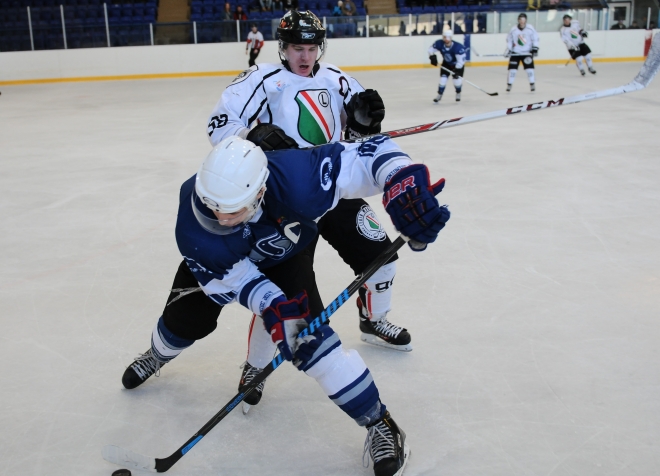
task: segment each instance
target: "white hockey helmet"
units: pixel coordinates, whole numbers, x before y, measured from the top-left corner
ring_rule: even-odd
[[[442,34],[443,39],[447,39],[451,40],[453,36],[453,34],[452,30],[448,29],[446,30],[444,30]]]
[[[239,230],[255,215],[263,199],[263,193],[269,174],[267,158],[261,148],[252,143],[237,136],[232,136],[225,139],[213,148],[202,164],[196,176],[195,189],[192,199],[192,208],[199,223],[207,230],[217,234],[228,234]],[[249,211],[242,223],[234,226],[223,226],[211,211],[228,214],[240,211],[246,207]]]

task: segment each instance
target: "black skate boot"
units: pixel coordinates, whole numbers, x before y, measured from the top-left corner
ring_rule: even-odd
[[[251,406],[256,405],[260,402],[265,384],[265,379],[243,400],[243,414],[247,414]],[[260,373],[263,369],[251,366],[246,360],[242,366],[243,370],[240,382],[238,388],[239,392],[242,391],[243,387],[250,383],[256,375]]]
[[[536,90],[535,84],[534,83],[530,83],[530,89],[532,92]]]
[[[134,361],[125,371],[122,378],[122,384],[127,389],[134,389],[143,383],[151,376],[155,374],[158,377],[160,373],[160,368],[167,363],[157,360],[153,354],[151,347],[148,351],[136,358]]]
[[[596,74],[596,70],[592,67],[589,67],[589,72],[592,74]]]
[[[411,336],[406,329],[395,325],[389,322],[386,317],[383,318],[378,321],[371,321],[368,316],[368,311],[363,305],[363,298],[359,297],[355,300],[359,310],[360,320],[361,340],[368,343],[401,351],[409,352],[412,351],[411,340]],[[362,295],[362,288],[360,291]]]
[[[507,83],[506,91],[509,92],[511,91],[512,85],[512,84]]]
[[[408,446],[405,442],[406,436],[404,432],[398,426],[391,417],[390,413],[386,412],[384,416],[372,425],[367,426],[368,433],[365,443],[363,458],[363,464],[366,456],[366,463],[365,467],[368,467],[369,457],[374,463],[374,472],[375,476],[402,476],[410,455],[410,450]]]
[[[433,100],[434,103],[438,103],[442,98],[442,94],[438,94]]]

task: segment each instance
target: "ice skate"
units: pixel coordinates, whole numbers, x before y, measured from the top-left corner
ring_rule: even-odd
[[[586,72],[584,70],[580,70],[581,75],[584,76],[586,75]]]
[[[535,91],[536,87],[535,89],[535,84],[533,83],[530,84],[530,89],[532,92]]]
[[[151,348],[147,351],[136,358],[133,363],[128,366],[123,375],[122,380],[123,386],[127,389],[134,389],[143,383],[151,376],[155,374],[157,378],[160,373],[160,368],[168,362],[162,362],[155,358]]]
[[[507,84],[506,91],[509,92],[511,91],[512,85],[513,84]]]
[[[439,94],[432,100],[436,103],[438,103],[442,98],[442,94]]]
[[[591,68],[590,66],[589,71],[591,74],[596,74],[596,70],[592,67]]]
[[[406,329],[395,325],[389,322],[385,316],[377,321],[368,319],[367,312],[363,307],[361,298],[357,298],[357,303],[359,310],[360,320],[361,340],[370,344],[407,352],[412,351],[411,340],[411,336]]]
[[[363,462],[367,468],[370,458],[374,463],[374,472],[375,476],[402,476],[410,456],[410,450],[405,441],[406,435],[393,420],[389,412],[386,412],[384,416],[372,425],[367,426],[368,433],[365,442],[363,457]]]
[[[456,101],[459,102],[460,102],[461,98],[461,94],[462,93],[458,92],[456,94]]]
[[[243,406],[242,411],[245,416],[248,413],[251,407],[258,404],[260,401],[262,396],[265,383],[265,379],[243,400]],[[251,366],[247,361],[242,364],[243,370],[240,382],[238,388],[239,392],[248,384],[253,380],[256,375],[260,373],[263,369]]]

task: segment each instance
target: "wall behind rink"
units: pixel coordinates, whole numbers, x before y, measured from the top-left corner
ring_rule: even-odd
[[[210,44],[124,47],[14,52],[0,52],[0,85],[27,84],[49,82],[159,78],[234,75],[248,67],[244,43],[215,43]],[[439,36],[421,36],[333,39],[329,40],[329,47],[324,60],[349,70],[394,69],[429,67],[427,49]],[[592,31],[586,41],[593,51],[595,61],[643,61],[645,40],[649,32],[642,30],[623,30],[619,31]],[[504,64],[505,58],[484,55],[503,54],[506,34],[471,34],[471,66]],[[557,33],[540,33],[540,51],[536,62],[540,64],[567,62],[569,56]],[[276,41],[268,41],[257,62],[279,62]],[[463,42],[463,35],[455,35],[456,41]],[[475,50],[481,57],[475,55]]]

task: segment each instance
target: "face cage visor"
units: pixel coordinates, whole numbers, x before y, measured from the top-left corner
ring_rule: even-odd
[[[252,219],[259,209],[263,201],[265,193],[265,186],[260,198],[257,198],[252,204],[248,206],[248,212],[241,223],[231,226],[222,225],[214,214],[212,210],[209,208],[200,200],[198,195],[194,192],[191,197],[191,206],[195,217],[200,225],[208,232],[218,235],[228,235],[242,230],[248,222]]]

